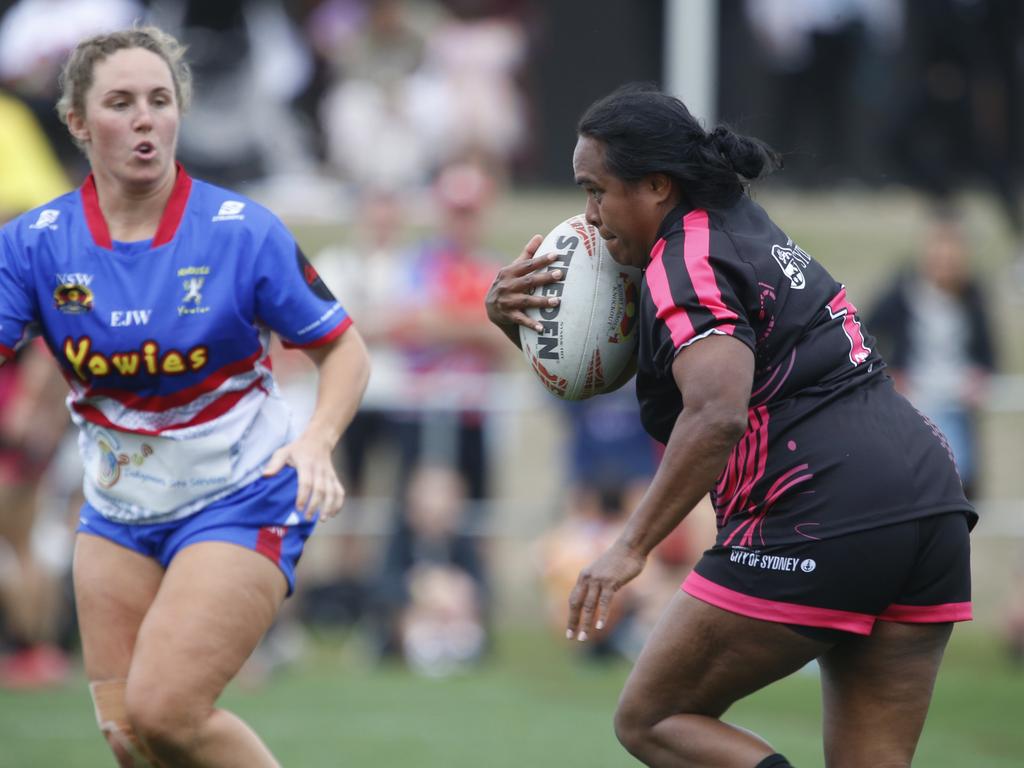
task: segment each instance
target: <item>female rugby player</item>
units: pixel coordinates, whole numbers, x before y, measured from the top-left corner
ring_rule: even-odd
[[[331,450],[357,409],[368,375],[368,353],[350,321],[277,217],[241,195],[192,179],[175,160],[180,117],[189,102],[190,74],[177,41],[156,28],[138,28],[86,39],[75,48],[64,69],[58,110],[89,160],[92,172],[82,187],[12,221],[0,231],[0,363],[33,335],[42,335],[70,385],[69,408],[78,427],[86,477],[74,562],[74,582],[85,662],[98,721],[120,765],[276,766],[274,756],[247,724],[214,703],[265,632],[294,583],[294,566],[317,518],[337,513],[344,493],[331,465]],[[320,382],[315,412],[302,434],[292,434],[287,408],[277,393],[268,354],[271,330],[308,353],[319,368]]]
[[[829,767],[910,766],[953,622],[971,618],[968,532],[975,522],[942,434],[898,395],[843,286],[781,230],[746,193],[745,183],[778,166],[777,156],[763,144],[720,127],[706,133],[681,102],[646,86],[626,86],[592,105],[579,123],[573,163],[576,182],[587,192],[586,219],[600,231],[615,261],[643,268],[636,389],[646,430],[666,445],[665,456],[646,494],[609,550],[581,573],[569,599],[568,636],[583,640],[606,621],[613,594],[640,572],[649,553],[710,490],[716,510],[719,534],[666,610],[625,685],[615,717],[615,731],[626,749],[649,766],[781,767],[791,765],[759,736],[720,720],[732,703],[818,658],[822,674],[825,757]],[[535,235],[515,262],[499,271],[487,298],[489,317],[515,341],[518,325],[537,325],[523,311],[553,301],[531,290],[559,278]]]

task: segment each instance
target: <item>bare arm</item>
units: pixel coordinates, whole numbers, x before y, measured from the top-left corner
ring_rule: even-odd
[[[274,452],[264,471],[264,476],[273,475],[287,464],[293,466],[298,474],[298,489],[296,507],[310,519],[317,510],[327,519],[339,511],[344,500],[344,491],[334,470],[331,455],[335,445],[356,414],[369,378],[369,357],[363,340],[355,328],[351,326],[337,339],[322,347],[304,350],[318,368],[318,390],[316,406],[308,424],[298,439]]]
[[[685,348],[676,356],[672,370],[685,406],[675,424],[660,465],[647,491],[617,540],[605,554],[582,572],[571,595],[567,636],[575,635],[584,640],[595,619],[598,629],[607,621],[611,600],[616,591],[640,573],[651,550],[672,531],[712,487],[725,466],[733,448],[746,429],[754,363],[753,353],[743,343],[731,337],[712,335]]]

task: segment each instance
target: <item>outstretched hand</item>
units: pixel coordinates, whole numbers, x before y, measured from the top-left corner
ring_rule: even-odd
[[[557,306],[559,298],[534,291],[539,287],[563,279],[563,270],[543,270],[559,256],[553,253],[536,256],[536,252],[543,241],[542,235],[533,235],[515,261],[499,270],[489,290],[485,301],[488,318],[514,340],[517,325],[529,327],[539,332],[543,329],[539,322],[529,317],[524,309]]]
[[[570,595],[567,640],[575,637],[580,641],[585,641],[592,627],[598,630],[603,629],[608,620],[612,599],[617,591],[641,573],[646,562],[646,557],[617,541],[605,553],[589,566],[582,570]]]
[[[306,520],[312,520],[318,510],[322,519],[330,519],[341,509],[346,493],[338,478],[331,457],[331,447],[325,443],[319,443],[311,438],[300,436],[297,440],[276,450],[263,469],[263,477],[273,476],[287,465],[295,468],[298,482],[296,509],[305,515]]]

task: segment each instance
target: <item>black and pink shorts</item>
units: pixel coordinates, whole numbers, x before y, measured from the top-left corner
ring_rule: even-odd
[[[685,592],[718,608],[753,618],[787,624],[798,630],[805,627],[870,635],[875,622],[938,623],[964,621],[972,619],[968,516],[963,512],[951,512],[831,538],[767,547],[715,546],[707,551],[681,586]]]

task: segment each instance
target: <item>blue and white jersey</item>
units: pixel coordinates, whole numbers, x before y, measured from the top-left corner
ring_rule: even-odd
[[[180,166],[173,191],[152,242],[112,243],[91,175],[82,187],[16,219],[0,229],[0,353],[10,358],[19,345],[42,334],[71,387],[67,406],[79,428],[86,500],[108,518],[126,522],[163,522],[186,517],[256,478],[272,452],[292,439],[289,413],[273,382],[269,352],[271,330],[279,334],[287,347],[316,347],[341,335],[352,322],[274,214],[238,194],[190,178]]]

